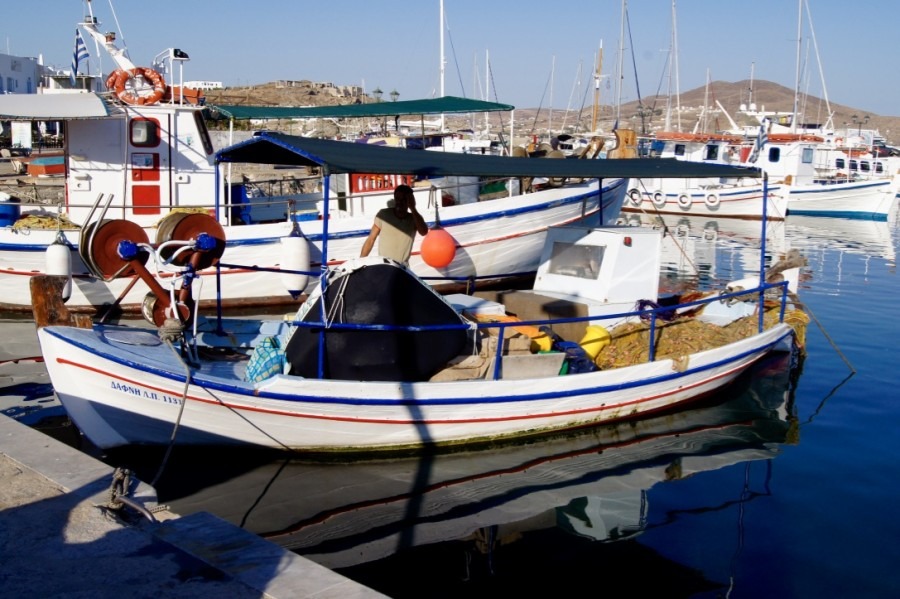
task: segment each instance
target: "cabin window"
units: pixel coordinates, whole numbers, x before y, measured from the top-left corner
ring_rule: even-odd
[[[859,169],[858,165],[858,161],[850,159],[849,164],[849,169],[851,172],[858,171]]]
[[[813,162],[814,154],[814,148],[809,147],[805,147],[802,151],[802,155],[801,157],[802,163],[806,164],[810,164]]]
[[[780,147],[770,147],[768,153],[768,162],[772,163],[776,163],[780,161]]]
[[[719,155],[719,146],[715,144],[710,144],[705,147],[705,155],[704,160],[717,160]]]
[[[884,169],[883,165],[880,161],[875,163],[875,172],[879,174],[880,174],[884,173]]]
[[[684,144],[675,144],[674,149],[674,155],[677,156],[683,156],[685,155],[686,145]]]
[[[870,163],[867,161],[860,161],[860,169],[861,171],[866,173],[870,172]]]
[[[844,169],[846,166],[845,160],[842,158],[837,158],[835,161],[835,167],[838,169]]]
[[[596,280],[599,274],[606,246],[580,245],[563,242],[554,242],[551,255],[548,273],[557,275],[578,277],[583,279]]]
[[[159,123],[154,119],[136,118],[131,121],[130,134],[130,141],[133,146],[144,147],[154,147],[159,145],[160,141]]]
[[[213,148],[208,129],[200,111],[194,112],[195,123],[206,155],[209,155],[213,153]]]

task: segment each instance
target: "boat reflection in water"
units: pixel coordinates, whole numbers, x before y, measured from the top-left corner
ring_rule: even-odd
[[[800,248],[811,255],[830,250],[876,258],[883,258],[889,263],[896,263],[896,252],[892,233],[897,229],[896,218],[897,211],[893,210],[890,221],[859,220],[839,218],[833,219],[824,219],[807,216],[791,216],[786,220],[785,225],[794,247]]]
[[[245,450],[193,451],[176,447],[157,486],[159,500],[181,515],[205,510],[394,597],[403,595],[420,583],[442,585],[445,578],[460,584],[480,572],[495,582],[497,576],[512,575],[495,561],[504,556],[504,565],[523,561],[528,539],[552,531],[573,543],[602,544],[637,537],[647,524],[647,490],[660,483],[744,462],[775,458],[781,445],[798,443],[792,392],[801,368],[789,354],[778,354],[759,363],[724,390],[689,409],[616,425],[608,425],[523,445],[494,447],[476,451],[363,462],[319,462],[288,457],[269,462],[274,454]],[[128,448],[109,454],[113,462],[128,462]],[[665,559],[638,543],[636,549],[656,560]],[[696,497],[696,508],[705,508],[704,497]],[[146,481],[153,474],[136,471]]]
[[[660,215],[641,213],[620,217],[620,222],[634,226],[666,227],[668,233],[663,240],[661,251],[662,275],[670,279],[674,287],[689,285],[712,287],[721,282],[759,274],[761,250],[760,241],[763,225],[760,221],[706,216]],[[786,237],[785,220],[765,222],[766,235],[765,266],[770,267],[786,255],[792,245]]]
[[[759,221],[695,216],[629,214],[620,218],[621,222],[635,226],[665,226],[669,233],[662,241],[662,273],[676,286],[689,284],[714,286],[717,282],[750,276],[759,272],[760,240],[761,225]],[[821,262],[825,253],[851,254],[885,260],[890,267],[897,264],[894,237],[900,215],[900,208],[894,207],[887,221],[788,215],[785,220],[766,222],[766,267],[770,266],[793,249],[798,250],[813,263]]]

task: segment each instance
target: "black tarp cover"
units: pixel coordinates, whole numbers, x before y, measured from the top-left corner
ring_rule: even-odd
[[[462,351],[468,336],[466,329],[408,331],[402,330],[352,330],[329,328],[325,330],[324,378],[369,381],[423,381],[428,379]],[[331,313],[335,302],[340,305],[335,322],[346,324],[408,326],[465,325],[464,321],[454,308],[405,268],[385,258],[382,263],[364,265],[345,273],[333,271],[324,294],[326,299],[325,313]],[[290,374],[316,379],[318,374],[319,328],[298,327],[291,337],[286,349],[287,360],[291,365]],[[307,301],[312,305],[302,320],[311,323],[319,321],[322,313],[321,294],[316,293]]]

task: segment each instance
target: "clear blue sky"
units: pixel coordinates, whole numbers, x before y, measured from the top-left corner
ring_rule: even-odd
[[[304,79],[362,85],[367,89],[398,90],[401,100],[437,96],[440,88],[439,0],[223,0],[202,2],[195,0],[113,1],[121,29],[116,25],[108,0],[93,0],[94,10],[103,30],[115,30],[126,43],[133,62],[144,67],[162,50],[177,46],[192,57],[185,67],[185,79],[217,80],[227,85],[259,84],[278,79]],[[584,87],[574,93],[580,63],[585,84],[589,84],[598,45],[604,44],[602,103],[612,104],[621,25],[621,0],[445,0],[445,94],[482,98],[485,82],[485,55],[489,54],[492,77],[490,97],[522,108],[547,107],[561,108],[581,106]],[[712,80],[739,81],[753,77],[796,87],[798,0],[678,0],[676,6],[680,91],[703,86],[709,73]],[[818,63],[821,67],[830,101],[886,116],[900,116],[900,80],[894,67],[900,53],[895,39],[900,17],[899,0],[871,0],[849,4],[832,0],[808,0],[814,27],[804,26],[801,54],[810,67],[802,76],[801,88],[821,97],[823,89]],[[86,14],[83,0],[31,0],[15,3],[5,0],[3,52],[24,56],[43,55],[45,63],[63,67],[70,65],[76,23]],[[629,0],[625,48],[623,102],[638,99],[634,84],[636,71],[642,97],[666,90],[666,65],[672,33],[672,0]],[[113,64],[105,55],[100,66],[107,72]],[[94,62],[97,54],[91,41],[87,43]]]

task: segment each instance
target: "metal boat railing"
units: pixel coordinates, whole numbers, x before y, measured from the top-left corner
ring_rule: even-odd
[[[756,288],[718,294],[681,304],[650,308],[618,313],[577,317],[524,320],[517,320],[510,322],[474,322],[470,324],[459,324],[404,326],[384,324],[355,324],[317,321],[313,322],[294,320],[289,324],[302,328],[318,329],[324,335],[325,330],[351,330],[420,332],[450,330],[497,329],[498,340],[505,339],[507,328],[526,327],[540,327],[573,323],[598,324],[610,320],[639,319],[649,323],[648,362],[656,361],[656,350],[659,325],[660,320],[668,321],[665,314],[698,308],[714,302],[724,302],[757,295],[758,333],[763,332],[766,291],[780,288],[778,323],[783,322],[789,299],[788,281],[781,281],[774,283],[766,283]],[[502,371],[502,344],[498,344],[492,379],[496,380],[500,378]],[[318,372],[318,378],[324,378],[324,353],[320,350]]]

